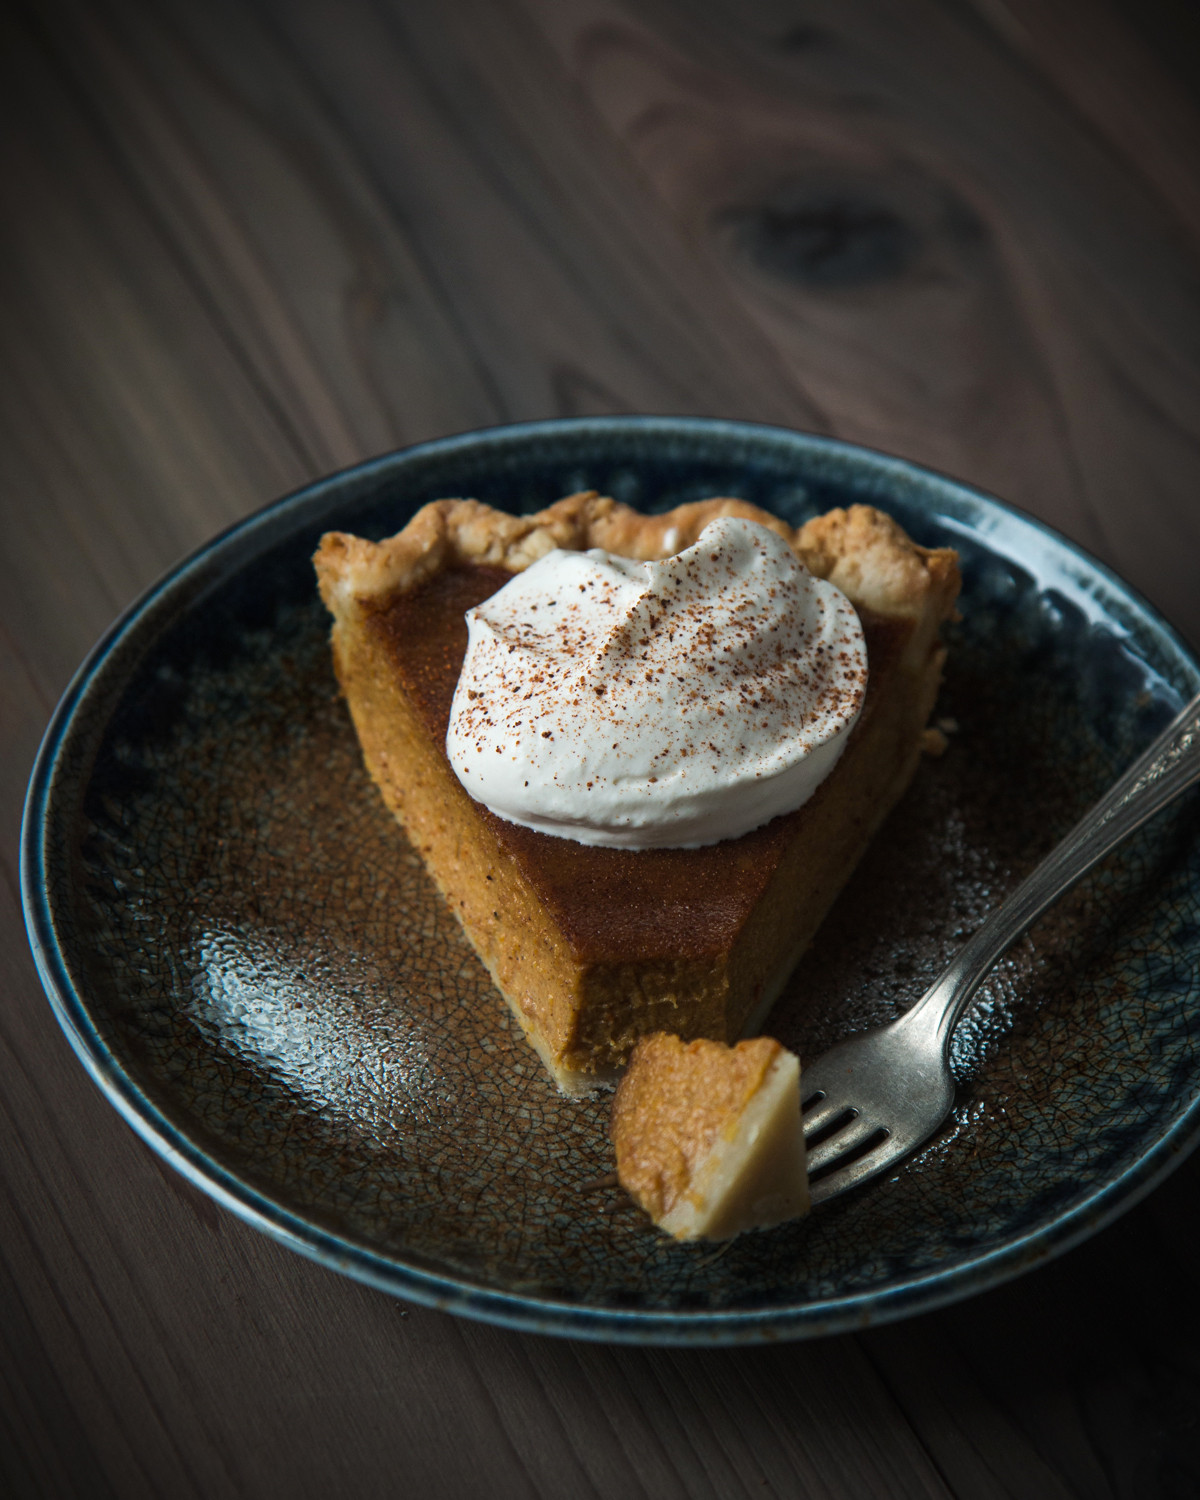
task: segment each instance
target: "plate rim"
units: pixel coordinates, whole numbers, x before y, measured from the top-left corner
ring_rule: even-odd
[[[629,1344],[729,1345],[817,1336],[873,1326],[936,1308],[994,1287],[1064,1252],[1096,1233],[1152,1191],[1200,1141],[1200,1090],[1167,1130],[1126,1169],[1047,1222],[997,1247],[880,1287],[801,1303],[714,1311],[620,1308],[495,1289],[464,1275],[434,1272],[371,1249],[293,1210],[221,1163],[171,1119],[106,1046],[59,948],[45,877],[50,808],[59,758],[89,692],[118,646],[132,639],[155,609],[191,580],[197,589],[232,576],[303,526],[305,511],[319,517],[331,491],[341,493],[356,479],[366,482],[421,455],[449,455],[493,439],[518,443],[546,435],[663,430],[690,436],[767,437],[903,477],[925,491],[942,490],[1024,524],[1083,562],[1159,634],[1172,657],[1200,682],[1200,664],[1180,633],[1140,593],[1100,560],[1037,517],[963,480],[864,445],[774,425],[726,419],[643,415],[546,419],[471,430],[389,451],[299,487],[224,528],[173,566],[124,609],[89,651],[59,700],[41,741],[29,780],[20,833],[20,884],[24,921],[37,972],[60,1026],[92,1081],[140,1137],[187,1180],[259,1231],[321,1265],[412,1302],[520,1331]]]

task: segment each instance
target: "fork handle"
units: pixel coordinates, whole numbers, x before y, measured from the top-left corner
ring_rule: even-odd
[[[980,983],[1011,944],[1059,897],[1103,857],[1200,778],[1200,695],[1194,698],[1077,825],[965,943],[936,982],[897,1024],[932,1032],[947,1055],[954,1029]]]

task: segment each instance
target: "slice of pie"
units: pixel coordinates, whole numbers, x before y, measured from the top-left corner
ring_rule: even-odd
[[[427,504],[399,534],[379,543],[340,533],[326,534],[314,559],[322,596],[333,615],[333,656],[368,768],[534,1047],[562,1089],[580,1093],[615,1080],[639,1037],[658,1031],[730,1042],[757,1028],[879,824],[908,784],[918,760],[945,658],[938,628],[952,612],[960,581],[954,552],[919,548],[889,517],[864,505],[830,512],[798,530],[741,500],[713,499],[649,517],[590,492],[567,497],[535,516],[516,517],[467,499]],[[449,711],[468,637],[464,614],[549,550],[593,548],[641,560],[667,557],[693,544],[708,521],[727,515],[747,517],[780,533],[813,573],[841,587],[860,614],[868,649],[869,679],[865,703],[836,768],[803,806],[741,837],[701,848],[633,850],[588,846],[504,821],[470,799],[449,767],[444,748]]]
[[[800,1101],[798,1058],[769,1036],[732,1045],[701,1039],[686,1043],[673,1035],[658,1033],[638,1041],[614,1099],[611,1125],[619,1182],[659,1227],[679,1240],[728,1238],[748,1230],[771,1227],[806,1213],[810,1205]]]

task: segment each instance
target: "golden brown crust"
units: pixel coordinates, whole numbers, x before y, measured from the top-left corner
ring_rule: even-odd
[[[925,549],[913,542],[893,518],[867,505],[855,505],[847,509],[836,509],[810,520],[795,534],[794,549],[814,575],[831,581],[855,602],[885,614],[916,614],[930,593],[956,595],[959,583],[956,554],[950,549]]]
[[[642,561],[669,556],[693,544],[707,523],[721,516],[740,516],[766,526],[784,538],[815,575],[831,580],[854,602],[891,615],[919,616],[927,612],[931,597],[953,600],[958,588],[957,560],[953,550],[920,548],[891,518],[869,506],[856,505],[815,518],[798,529],[744,500],[720,497],[686,504],[662,515],[646,515],[591,491],[570,495],[533,516],[513,516],[473,500],[440,499],[423,507],[400,533],[377,544],[338,531],[325,534],[314,557],[322,597],[334,615],[352,613],[357,603],[378,602],[414,587],[442,568],[481,563],[518,572],[555,548],[582,550],[595,547]]]
[[[783,1047],[771,1037],[757,1037],[731,1047],[703,1038],[686,1043],[677,1036],[660,1032],[640,1039],[614,1099],[610,1131],[616,1152],[619,1182],[654,1220],[662,1219],[689,1188],[699,1167],[722,1136],[731,1133]]]

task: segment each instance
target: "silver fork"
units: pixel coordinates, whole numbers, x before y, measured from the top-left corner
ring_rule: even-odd
[[[949,1064],[950,1043],[956,1026],[976,990],[995,963],[1029,925],[1106,854],[1200,778],[1200,699],[1198,695],[1025,881],[984,922],[922,998],[898,1020],[840,1042],[803,1070],[802,1087],[805,1132],[813,1202],[827,1200],[886,1170],[928,1138],[943,1121],[954,1103],[955,1085]]]

